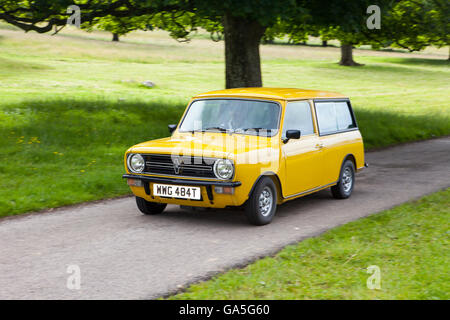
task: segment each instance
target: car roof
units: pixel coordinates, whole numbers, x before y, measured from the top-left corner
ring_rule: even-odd
[[[196,95],[194,98],[215,97],[225,97],[223,96],[234,97],[259,98],[287,100],[322,98],[347,98],[347,97],[339,93],[317,90],[312,90],[293,88],[277,88],[255,87],[249,87],[247,88],[240,88],[220,90],[212,91]]]

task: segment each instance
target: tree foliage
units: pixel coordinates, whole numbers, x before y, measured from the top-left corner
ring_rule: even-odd
[[[126,17],[120,18],[109,15],[109,16],[94,19],[92,23],[93,24],[89,24],[89,30],[91,30],[93,25],[94,25],[99,29],[110,32],[118,37],[127,34],[132,31],[139,30],[153,30],[152,20],[149,16],[131,17]]]
[[[385,31],[386,37],[392,39],[392,45],[414,51],[421,50],[428,46],[433,45],[439,47],[450,45],[450,2],[447,0],[403,0],[396,4],[392,11],[388,16],[385,23],[386,27]]]
[[[213,23],[221,23],[224,16],[228,14],[234,16],[257,21],[262,25],[267,27],[275,23],[277,19],[293,14],[297,8],[301,8],[297,3],[302,1],[282,0],[277,1],[263,0],[162,0],[56,0],[30,0],[24,1],[0,0],[0,18],[26,31],[49,32],[54,26],[64,26],[69,15],[66,11],[67,7],[74,4],[80,7],[82,11],[82,20],[89,23],[100,22],[99,18],[109,17],[122,18],[131,18],[146,15],[150,16],[159,15],[160,22],[174,29],[174,36],[186,36],[188,32],[204,24],[206,20]],[[180,32],[183,28],[186,32]],[[171,23],[167,24],[170,19]]]

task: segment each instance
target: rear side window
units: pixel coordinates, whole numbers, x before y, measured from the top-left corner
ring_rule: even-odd
[[[282,138],[284,139],[286,136],[286,130],[300,130],[302,136],[312,134],[314,133],[314,130],[310,105],[307,101],[299,101],[297,102],[289,102],[286,107],[283,128]]]
[[[336,102],[334,103],[336,112],[337,120],[338,130],[344,130],[354,128],[356,127],[348,105],[347,102]]]
[[[319,131],[320,134],[329,134],[347,130],[349,129],[356,128],[356,124],[351,113],[350,108],[348,102],[343,101],[335,102],[316,102],[315,104],[318,123]]]

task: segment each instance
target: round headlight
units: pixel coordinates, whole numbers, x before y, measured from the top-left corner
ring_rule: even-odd
[[[214,173],[215,174],[217,178],[225,180],[228,179],[232,178],[234,171],[234,167],[232,161],[227,159],[218,159],[220,160],[216,160],[213,167]]]
[[[133,154],[129,156],[129,158],[128,162],[129,168],[132,172],[136,172],[139,173],[143,171],[145,167],[145,161],[143,157],[139,154]]]

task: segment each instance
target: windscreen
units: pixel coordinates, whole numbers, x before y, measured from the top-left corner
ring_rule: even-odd
[[[210,131],[214,131],[238,133],[263,133],[269,136],[273,136],[277,133],[279,120],[280,106],[275,102],[251,100],[229,99],[208,99],[206,100],[196,100],[191,104],[179,129],[180,132]]]

